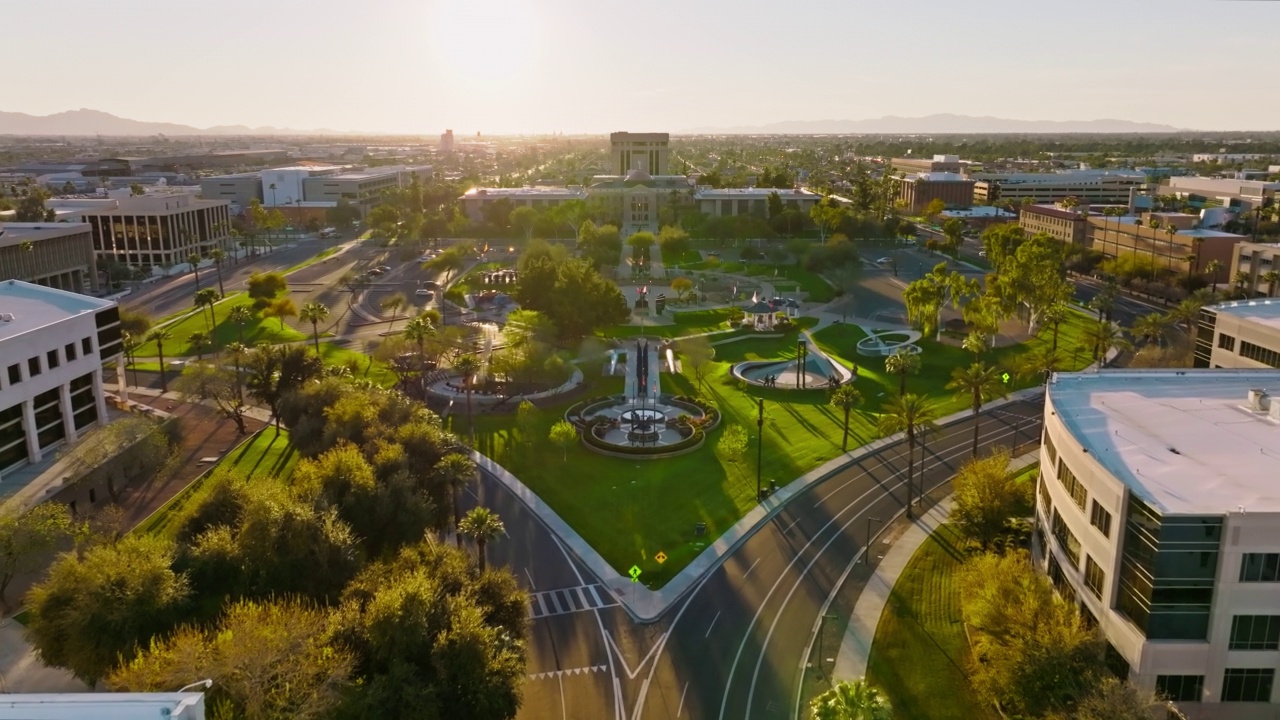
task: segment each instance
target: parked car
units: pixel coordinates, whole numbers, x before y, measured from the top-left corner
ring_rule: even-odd
[[[440,285],[436,282],[431,280],[420,280],[419,285],[423,288],[432,290],[436,290],[440,289]]]
[[[420,288],[415,291],[416,296],[427,298],[425,299],[429,301],[434,298],[434,293],[430,290],[424,288]]]
[[[385,271],[380,268],[376,267],[367,271],[367,275],[372,276],[378,276],[382,275]]]
[[[888,257],[882,257],[875,261],[878,264],[892,264],[892,258]]]

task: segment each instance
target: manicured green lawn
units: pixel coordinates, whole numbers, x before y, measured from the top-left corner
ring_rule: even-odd
[[[385,362],[374,359],[364,353],[346,348],[333,343],[321,342],[319,346],[320,350],[320,355],[326,365],[351,367],[353,377],[367,379],[382,387],[393,387],[397,381],[397,377]]]
[[[134,532],[157,535],[170,539],[175,538],[187,515],[200,505],[213,489],[214,485],[210,480],[218,471],[230,469],[249,479],[271,477],[288,478],[299,458],[296,452],[290,444],[288,431],[281,429],[278,434],[274,428],[268,427],[237,447],[221,459],[212,472],[202,475],[135,528]]]
[[[678,254],[662,251],[661,255],[664,266],[670,267],[678,265],[697,263],[701,261],[701,255],[698,250],[690,249]]]
[[[674,337],[711,332],[729,330],[728,321],[731,311],[728,307],[712,309],[691,311],[668,311],[675,324],[671,325],[645,326],[622,325],[610,327],[604,334],[611,337],[657,336],[662,337]]]
[[[252,317],[243,327],[243,341],[246,345],[275,344],[309,339],[309,334],[305,335],[290,327],[286,322],[283,327],[277,318],[263,318],[255,311]],[[164,344],[165,358],[196,355],[189,343],[190,334],[197,332],[210,332],[207,312],[194,314],[168,326],[172,336]],[[215,319],[211,332],[215,348],[222,348],[240,338],[241,327],[227,319],[233,307],[243,305],[253,307],[246,294],[237,293],[214,306]],[[157,348],[154,342],[146,342],[135,350],[134,357],[157,357]]]
[[[776,265],[759,263],[746,265],[746,275],[791,280],[797,284],[802,292],[807,293],[807,301],[812,302],[824,303],[836,298],[835,289],[816,273],[788,264]]]
[[[964,633],[955,576],[964,558],[963,542],[952,524],[943,524],[921,545],[897,581],[879,620],[868,663],[867,679],[888,694],[895,716],[915,720],[988,720],[996,715],[973,694],[967,679],[967,665],[970,660],[970,650]]]

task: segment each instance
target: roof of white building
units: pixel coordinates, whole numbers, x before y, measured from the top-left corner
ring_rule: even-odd
[[[748,188],[716,188],[698,187],[694,194],[695,199],[765,198],[776,192],[781,199],[821,199],[821,195],[805,189]]]
[[[0,223],[0,248],[18,244],[25,241],[37,242],[52,238],[85,233],[89,233],[91,229],[87,223],[71,223],[46,222],[42,223]]]
[[[578,187],[571,188],[567,187],[530,186],[517,188],[472,188],[466,191],[462,199],[481,197],[498,198],[506,197],[515,198],[586,198],[586,191]]]
[[[42,328],[85,313],[92,313],[115,304],[114,302],[16,280],[0,281],[0,342]]]
[[[1235,301],[1220,304],[1210,307],[1219,313],[1227,314],[1280,330],[1280,298]],[[1280,395],[1279,387],[1276,395]],[[1276,469],[1279,477],[1280,469]]]
[[[182,692],[136,693],[56,693],[0,694],[0,720],[30,720],[37,717],[43,720],[75,720],[92,717],[101,720],[150,720],[163,717],[204,717],[204,692]]]
[[[972,182],[972,179],[960,173],[940,172],[932,172],[928,173],[919,173],[907,174],[904,179],[910,181],[941,182]]]
[[[1280,403],[1280,370],[1106,370],[1095,373],[1059,373],[1048,387],[1051,408],[1086,451],[1135,494],[1164,514],[1220,514],[1237,511],[1280,512],[1280,424],[1252,408],[1247,395],[1251,389],[1268,389]]]
[[[947,210],[940,214],[945,218],[972,219],[1016,218],[1017,214],[995,206],[976,206],[968,209],[958,210]]]

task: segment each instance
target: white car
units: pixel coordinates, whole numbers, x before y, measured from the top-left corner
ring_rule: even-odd
[[[424,288],[420,288],[415,291],[415,295],[417,296],[426,298],[429,302],[434,296],[433,291]]]
[[[886,257],[882,257],[875,261],[878,264],[892,264],[892,258]]]

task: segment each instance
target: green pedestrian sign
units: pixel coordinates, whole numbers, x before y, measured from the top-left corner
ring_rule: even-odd
[[[638,578],[642,571],[638,566],[634,565],[629,569],[629,574],[633,582],[638,582]]]
[[[1011,377],[1008,372],[1004,372],[1001,377],[1004,384],[1009,384]]]

